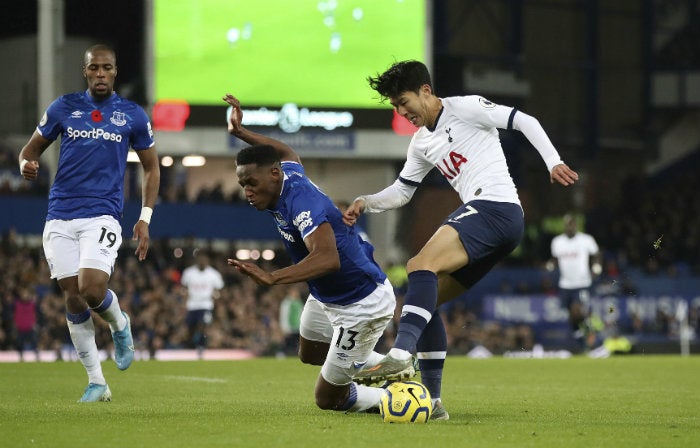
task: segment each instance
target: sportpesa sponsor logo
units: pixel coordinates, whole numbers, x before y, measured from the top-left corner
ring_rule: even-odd
[[[109,141],[120,142],[122,141],[122,135],[117,133],[104,132],[104,129],[98,129],[84,130],[74,129],[71,127],[67,127],[67,137],[72,139],[83,138],[101,139]]]
[[[294,237],[290,234],[284,231],[278,227],[278,230],[282,237],[286,240],[292,243],[296,242],[295,241]]]

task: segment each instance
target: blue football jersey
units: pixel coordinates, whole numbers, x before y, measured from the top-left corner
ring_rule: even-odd
[[[355,232],[354,228],[343,224],[341,213],[329,198],[306,176],[302,165],[295,162],[282,162],[282,169],[285,175],[283,187],[278,203],[274,209],[268,210],[273,216],[286,247],[295,264],[307,256],[309,252],[303,240],[321,224],[328,222],[333,229],[341,265],[340,269],[333,273],[308,281],[309,289],[312,295],[321,302],[343,305],[356,302],[369,295],[381,283],[385,282],[386,276],[372,257],[373,248],[370,243],[362,241]]]
[[[60,153],[55,180],[50,190],[47,220],[86,218],[109,214],[120,221],[122,215],[124,196],[123,188],[127,156],[130,147],[138,151],[154,146],[153,134],[148,117],[141,106],[114,93],[104,101],[97,101],[86,91],[64,95],[55,100],[47,109],[36,130],[46,139],[55,140],[60,136]]]

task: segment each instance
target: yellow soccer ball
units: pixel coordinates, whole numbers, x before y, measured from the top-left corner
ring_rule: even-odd
[[[419,382],[413,381],[403,381],[390,384],[381,398],[380,407],[380,411],[384,422],[391,423],[424,423],[429,420],[432,410],[430,393],[424,385]]]

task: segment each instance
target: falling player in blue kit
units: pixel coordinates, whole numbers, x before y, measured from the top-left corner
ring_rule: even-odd
[[[254,133],[242,126],[242,112],[239,101],[230,94],[223,98],[232,107],[228,125],[231,134],[253,146],[242,149],[236,159],[238,180],[249,203],[258,210],[270,212],[294,264],[268,273],[253,262],[229,259],[228,263],[260,284],[266,286],[307,282],[310,292],[301,316],[299,357],[303,362],[322,366],[315,388],[316,405],[322,410],[361,411],[378,408],[384,389],[352,383],[352,377],[364,364],[372,364],[382,357],[372,350],[392,318],[396,302],[392,286],[371,255],[373,248],[356,234],[354,229],[344,224],[341,212],[325,194],[308,178],[297,154],[283,142]]]
[[[144,170],[141,216],[133,228],[133,238],[139,242],[135,253],[140,261],[146,258],[149,246],[149,223],[158,193],[160,177],[159,165],[149,118],[140,106],[119,96],[113,90],[117,69],[115,52],[106,45],[96,45],[87,49],[84,56],[83,74],[87,83],[87,90],[61,96],[50,104],[34,133],[19,155],[20,172],[26,180],[35,180],[38,174],[40,156],[57,138],[61,137],[58,165],[54,182],[50,189],[48,210],[43,236],[44,251],[53,278],[57,279],[66,303],[68,329],[80,360],[88,373],[88,385],[79,402],[111,401],[111,392],[103,375],[95,339],[95,331],[91,310],[99,314],[109,325],[113,336],[116,366],[122,370],[128,369],[133,359],[134,351],[129,316],[120,309],[117,295],[107,287],[122,240],[123,185],[129,147],[136,151]]]
[[[433,419],[449,419],[441,400],[442,374],[447,347],[445,328],[437,308],[440,304],[457,297],[472,286],[518,246],[523,235],[524,218],[516,187],[510,175],[497,128],[520,130],[541,155],[550,173],[550,180],[566,186],[574,183],[579,176],[565,164],[536,119],[511,107],[498,105],[478,96],[440,98],[434,94],[427,66],[417,61],[404,61],[396,63],[379,76],[369,78],[370,86],[393,105],[397,113],[419,128],[410,143],[406,162],[396,182],[376,194],[358,197],[344,213],[345,222],[352,226],[362,212],[380,212],[400,207],[409,202],[421,181],[433,168],[437,168],[458,193],[463,205],[453,212],[419,252],[407,262],[409,282],[394,346],[383,360],[373,367],[364,370],[354,377],[357,382],[367,384],[380,381],[402,379],[415,375],[411,353],[417,353],[422,382],[427,386],[433,400]]]

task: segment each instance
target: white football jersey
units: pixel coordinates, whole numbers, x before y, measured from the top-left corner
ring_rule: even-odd
[[[516,188],[509,171],[504,153],[499,139],[498,128],[508,129],[517,111],[511,107],[498,105],[478,96],[468,96],[441,98],[443,108],[437,120],[435,130],[430,130],[424,126],[415,133],[408,148],[407,160],[400,174],[400,179],[409,184],[417,186],[433,167],[437,167],[458,193],[463,203],[477,199],[520,204]]]
[[[186,305],[188,310],[211,310],[214,308],[213,295],[215,290],[223,289],[224,285],[223,278],[219,272],[211,266],[207,266],[204,270],[200,270],[197,265],[188,267],[184,270],[181,279],[181,284],[187,288],[188,292],[188,296]]]
[[[570,238],[564,234],[558,235],[553,238],[551,245],[551,253],[553,257],[557,258],[560,273],[559,284],[559,288],[570,289],[587,288],[591,286],[592,280],[590,265],[590,256],[598,253],[599,249],[595,239],[590,235],[579,232]]]

